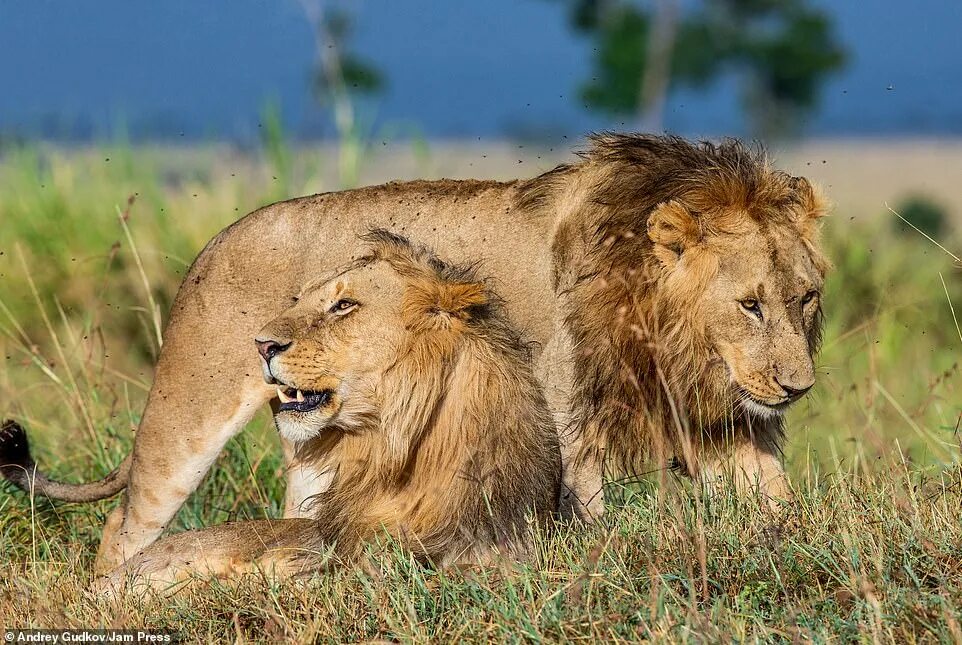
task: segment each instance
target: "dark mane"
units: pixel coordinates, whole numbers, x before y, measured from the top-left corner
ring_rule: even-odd
[[[626,230],[644,229],[645,215],[659,204],[711,185],[713,189],[711,204],[745,205],[753,216],[764,216],[778,211],[795,197],[793,177],[771,168],[765,150],[758,144],[748,145],[734,139],[725,139],[717,143],[708,141],[692,142],[677,136],[602,132],[589,135],[589,147],[576,153],[581,161],[574,164],[563,164],[521,184],[517,203],[520,209],[535,209],[547,204],[563,183],[577,170],[598,169],[594,185],[589,188],[591,201],[607,210],[605,220],[597,223],[605,228],[616,227]],[[763,208],[751,208],[754,204]]]

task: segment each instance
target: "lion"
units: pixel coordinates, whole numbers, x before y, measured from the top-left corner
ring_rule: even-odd
[[[339,562],[352,562],[379,534],[388,534],[418,559],[439,566],[486,563],[505,557],[529,557],[530,521],[548,528],[556,510],[561,476],[561,455],[554,422],[530,363],[528,346],[504,315],[498,298],[470,269],[445,264],[427,250],[389,232],[377,229],[363,238],[372,245],[369,253],[332,275],[305,285],[288,308],[255,336],[264,380],[276,390],[275,419],[279,434],[299,446],[295,459],[331,476],[328,485],[311,500],[310,518],[240,522],[168,537],[138,553],[100,585],[110,590],[125,581],[161,590],[197,574],[227,575],[257,568],[291,576],[319,570],[332,555]]]
[[[83,486],[74,497],[97,498],[127,486],[124,501],[108,518],[95,568],[109,570],[156,539],[207,470],[219,450],[275,392],[265,388],[247,344],[262,324],[280,313],[309,275],[347,263],[357,254],[357,237],[372,227],[392,228],[457,263],[478,259],[479,270],[496,281],[508,315],[536,345],[532,360],[562,439],[563,472],[562,507],[588,522],[604,512],[603,473],[635,472],[643,462],[673,463],[698,481],[712,482],[729,473],[741,493],[773,500],[791,497],[781,458],[784,410],[812,388],[821,317],[821,294],[828,263],[820,250],[818,221],[828,208],[820,191],[807,180],[772,168],[763,151],[734,141],[693,143],[674,136],[605,133],[594,136],[579,159],[527,180],[400,182],[279,202],[254,212],[218,234],[194,261],[173,304],[147,405],[137,432],[133,452],[111,480]],[[289,469],[285,509],[290,518],[327,478],[323,472],[303,466]],[[287,441],[284,453],[293,460],[294,443]]]

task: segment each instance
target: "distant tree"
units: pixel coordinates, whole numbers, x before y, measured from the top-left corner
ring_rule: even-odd
[[[345,92],[353,94],[369,94],[382,90],[384,83],[384,79],[380,71],[370,63],[349,50],[348,45],[353,30],[353,19],[345,9],[334,7],[318,15],[315,27],[321,34],[320,38],[325,45],[325,52],[321,52],[319,64],[314,73],[314,89],[317,96],[324,101],[336,92]]]
[[[338,164],[340,181],[343,187],[353,187],[358,181],[364,144],[364,137],[358,124],[356,101],[358,95],[378,92],[384,87],[384,78],[374,66],[347,49],[352,23],[350,13],[333,1],[317,0],[299,0],[314,33],[316,60],[312,81],[313,93],[322,107],[331,107],[339,143]]]
[[[642,6],[629,0],[566,0],[574,27],[595,41],[593,78],[582,87],[582,96],[590,107],[613,114],[637,114],[644,129],[660,129],[664,102],[671,90],[683,86],[701,88],[724,74],[736,74],[741,80],[743,105],[753,133],[765,137],[791,135],[800,124],[800,119],[817,105],[821,87],[829,75],[843,67],[846,57],[826,12],[811,6],[808,0],[701,0],[679,4],[677,0],[655,0]]]
[[[325,2],[321,0],[301,0],[301,5],[314,31],[317,59],[312,75],[312,91],[320,104],[333,106],[336,125],[341,135],[353,129],[355,116],[353,103],[358,95],[375,93],[383,89],[384,77],[375,66],[347,49],[353,25],[351,14],[335,2]]]

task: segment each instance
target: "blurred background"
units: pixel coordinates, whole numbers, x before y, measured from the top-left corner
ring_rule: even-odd
[[[493,138],[550,141],[604,127],[666,128],[688,135],[937,136],[962,133],[962,69],[959,65],[958,25],[962,23],[962,8],[955,2],[878,0],[870,4],[808,0],[495,0],[481,2],[282,0],[235,0],[228,5],[186,1],[102,0],[92,5],[42,0],[29,3],[4,3],[0,11],[1,72],[7,90],[0,97],[0,128],[10,137],[87,141],[123,135],[133,140],[224,140],[254,144],[265,107],[273,104],[287,133],[303,141],[339,135],[331,107],[340,88],[354,98],[357,125],[372,133],[387,130],[438,139]]]
[[[408,177],[530,177],[570,158],[588,131],[600,129],[667,131],[697,138],[732,136],[762,140],[779,166],[821,182],[837,207],[825,230],[825,243],[837,267],[828,286],[826,335],[817,393],[794,409],[787,455],[796,474],[811,475],[812,464],[868,470],[883,453],[930,465],[957,461],[962,400],[958,363],[962,342],[956,312],[962,305],[961,252],[962,180],[962,4],[942,1],[856,3],[821,0],[490,0],[486,2],[234,0],[230,3],[124,0],[77,3],[37,0],[0,3],[0,307],[0,415],[22,418],[32,427],[49,462],[79,476],[99,474],[127,450],[143,404],[164,318],[182,273],[206,241],[223,226],[264,203],[304,194]],[[273,468],[273,436],[262,417],[254,434],[231,445],[250,463]]]

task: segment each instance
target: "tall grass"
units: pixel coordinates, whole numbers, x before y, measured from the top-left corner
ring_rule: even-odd
[[[376,639],[415,641],[637,640],[706,641],[755,640],[797,642],[835,639],[897,642],[958,640],[962,569],[958,555],[962,540],[958,517],[960,473],[956,469],[924,484],[894,461],[891,475],[859,477],[850,474],[818,475],[818,484],[802,490],[797,508],[778,525],[768,524],[758,508],[723,497],[703,506],[685,493],[639,488],[598,527],[588,530],[561,529],[557,535],[543,537],[539,562],[509,569],[434,571],[415,565],[393,549],[372,555],[362,568],[337,570],[302,583],[278,584],[252,576],[230,587],[214,582],[164,601],[127,600],[117,609],[84,597],[96,516],[88,510],[40,505],[34,518],[22,500],[7,500],[0,526],[5,547],[0,572],[10,583],[0,600],[6,623],[52,626],[135,625],[175,631],[194,641],[210,638],[337,642]],[[209,511],[202,520],[223,520],[223,513]]]
[[[515,570],[439,572],[416,567],[400,554],[373,554],[370,566],[337,572],[304,584],[279,585],[251,578],[236,588],[213,584],[167,603],[107,608],[83,594],[103,518],[115,501],[82,506],[53,504],[18,494],[0,495],[0,575],[9,583],[0,592],[0,616],[5,624],[44,626],[145,625],[173,629],[195,640],[218,634],[240,639],[355,640],[377,638],[412,640],[662,639],[667,640],[773,639],[960,640],[962,527],[959,520],[962,396],[958,364],[962,343],[951,305],[962,309],[962,279],[952,258],[920,236],[899,233],[884,219],[829,222],[825,242],[836,267],[825,297],[827,323],[817,391],[792,412],[787,457],[799,493],[799,504],[775,524],[736,499],[697,500],[680,481],[657,489],[647,482],[609,491],[616,502],[603,525],[589,531],[561,530],[541,540],[541,562]],[[155,311],[166,312],[180,278],[194,255],[214,232],[265,201],[322,188],[316,161],[269,142],[265,158],[210,149],[133,149],[122,146],[69,151],[29,147],[5,152],[0,165],[0,415],[24,420],[31,430],[39,460],[57,476],[75,481],[104,475],[130,448],[158,348]],[[283,487],[276,437],[263,413],[230,445],[199,490],[178,514],[174,531],[236,519],[277,516]],[[958,255],[957,239],[938,240]]]

